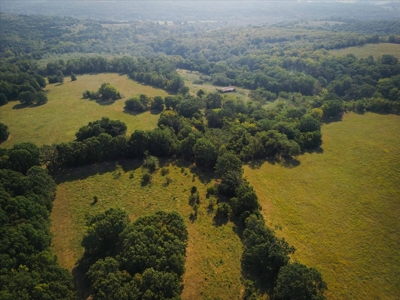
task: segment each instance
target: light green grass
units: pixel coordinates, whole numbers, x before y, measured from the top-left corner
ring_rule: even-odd
[[[206,175],[196,176],[193,183],[193,172],[184,164],[184,172],[181,172],[181,165],[177,166],[171,162],[165,162],[170,171],[169,177],[173,180],[170,185],[164,187],[165,179],[158,170],[153,176],[153,183],[148,186],[142,187],[140,182],[143,171],[138,161],[121,161],[119,167],[114,163],[104,163],[97,166],[91,166],[67,170],[55,177],[59,183],[51,217],[52,221],[53,247],[62,266],[72,270],[75,263],[81,256],[83,252],[80,242],[85,231],[84,220],[85,214],[91,214],[101,212],[111,207],[119,207],[125,209],[132,221],[141,216],[151,214],[158,210],[170,211],[175,210],[181,214],[185,221],[189,234],[189,239],[187,251],[186,270],[183,280],[184,286],[182,299],[239,299],[242,291],[240,259],[242,251],[241,241],[233,229],[232,223],[217,227],[213,225],[213,215],[208,212],[208,205],[209,201],[205,196],[207,186],[215,183]],[[192,223],[189,218],[190,214],[193,210],[188,202],[191,186],[197,186],[201,197],[201,203],[198,212],[198,218]],[[94,195],[99,199],[97,204],[91,205]]]
[[[140,94],[145,94],[152,97],[159,95],[164,97],[168,94],[163,90],[140,84],[131,80],[125,75],[120,75],[112,73],[101,73],[103,74],[77,76],[77,81],[72,82],[67,76],[63,85],[53,84],[49,85],[45,88],[48,92],[48,103],[42,106],[14,109],[20,107],[19,101],[13,101],[0,108],[0,120],[9,127],[10,135],[9,139],[0,146],[5,147],[10,147],[14,144],[27,141],[36,143],[38,145],[67,142],[75,139],[75,133],[81,126],[104,117],[121,120],[128,126],[128,135],[137,129],[147,130],[155,127],[159,116],[147,112],[136,115],[125,114],[123,110],[125,99]],[[106,105],[82,98],[82,92],[85,90],[96,91],[103,82],[108,82],[115,86],[125,97],[114,102]]]
[[[400,116],[371,114],[359,115],[351,113],[344,115],[343,121],[323,125],[323,153],[306,154],[299,157],[300,165],[290,168],[281,165],[265,163],[258,169],[245,168],[245,175],[256,190],[268,224],[273,227],[277,225],[284,227],[278,233],[297,249],[293,259],[314,267],[321,271],[329,289],[327,293],[328,299],[398,299],[400,292],[400,141],[398,133],[400,129]]]
[[[364,46],[360,47],[350,47],[342,49],[336,50],[329,50],[330,53],[336,56],[344,56],[351,53],[360,58],[366,58],[371,55],[376,59],[383,55],[388,54],[392,55],[400,59],[400,44],[384,43],[380,44],[368,44]]]

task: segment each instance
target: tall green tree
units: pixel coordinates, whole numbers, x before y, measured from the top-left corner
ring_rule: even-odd
[[[8,129],[8,126],[3,123],[0,123],[0,143],[1,143],[7,140],[9,136],[10,133]]]
[[[217,157],[217,151],[216,147],[207,139],[205,138],[201,138],[196,141],[196,142],[193,148],[194,159],[197,165],[211,168],[215,165]]]
[[[323,294],[327,288],[326,284],[323,280],[321,274],[314,268],[310,268],[297,262],[289,264],[280,269],[274,290],[275,292],[276,299],[295,300],[322,300],[327,298]]]

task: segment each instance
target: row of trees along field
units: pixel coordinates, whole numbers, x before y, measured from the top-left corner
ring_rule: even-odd
[[[184,86],[184,82],[175,71],[176,66],[203,72],[203,81],[210,81],[216,85],[235,85],[254,90],[250,95],[253,99],[263,103],[279,98],[287,98],[289,93],[299,93],[306,96],[313,96],[317,99],[322,97],[331,100],[358,101],[378,98],[393,101],[399,101],[400,65],[398,59],[391,55],[383,55],[379,60],[375,60],[371,57],[364,59],[357,59],[353,54],[342,58],[336,58],[314,52],[313,58],[253,56],[216,63],[208,62],[201,63],[194,59],[176,59],[174,63],[165,58],[161,59],[139,59],[128,57],[116,58],[109,60],[100,57],[82,58],[65,61],[59,61],[47,64],[46,68],[39,69],[34,63],[20,60],[16,67],[6,63],[0,71],[0,98],[1,104],[6,104],[10,100],[18,99],[24,104],[43,104],[47,102],[47,95],[41,90],[47,85],[44,76],[49,75],[59,81],[63,81],[63,72],[73,75],[91,72],[119,72],[128,74],[131,78],[144,83],[163,88],[170,92],[177,92]]]
[[[188,235],[182,219],[178,214],[158,212],[154,215],[141,218],[130,224],[126,213],[119,209],[111,209],[103,213],[87,217],[88,230],[82,241],[85,252],[77,267],[80,273],[85,275],[91,287],[94,299],[178,299],[181,289],[181,279],[184,272],[185,253]],[[39,148],[30,143],[17,144],[10,150],[2,150],[2,163],[8,156],[12,160],[14,156],[31,158],[24,166],[8,165],[9,169],[0,169],[2,222],[1,251],[3,259],[0,271],[2,284],[1,295],[6,299],[18,298],[23,299],[73,299],[75,295],[71,275],[58,266],[56,259],[50,250],[49,215],[54,197],[55,183],[39,165]],[[278,299],[285,299],[300,295],[306,299],[313,297],[324,299],[323,295],[326,285],[318,271],[297,263],[289,264],[289,255],[295,251],[282,239],[278,239],[272,230],[265,226],[255,192],[248,182],[242,178],[241,160],[232,152],[228,151],[218,156],[215,167],[217,176],[222,176],[216,191],[209,189],[210,194],[217,192],[231,200],[219,202],[216,214],[217,222],[229,217],[243,230],[242,241],[245,246],[242,259],[245,273],[245,299],[252,299],[258,295],[260,287]],[[17,171],[26,172],[25,176]]]
[[[178,75],[172,62],[165,58],[135,58],[126,56],[121,58],[115,58],[108,60],[102,57],[96,57],[72,59],[66,62],[59,60],[48,64],[44,67],[39,67],[35,61],[20,60],[14,64],[4,63],[0,64],[0,105],[7,104],[9,100],[13,100],[17,99],[26,104],[43,104],[47,102],[47,96],[42,89],[47,86],[45,77],[48,76],[49,83],[63,82],[64,78],[64,74],[70,74],[72,79],[76,79],[75,74],[109,72],[128,74],[131,79],[164,89],[170,92],[176,93],[184,84],[183,80]]]
[[[9,150],[7,155],[13,164],[6,169],[0,168],[0,226],[0,299],[75,299],[75,293],[73,279],[70,273],[58,265],[57,259],[50,247],[51,242],[50,223],[49,218],[55,194],[56,184],[43,168],[33,165],[39,165],[39,150],[34,144],[19,144]],[[5,158],[2,150],[1,161]]]

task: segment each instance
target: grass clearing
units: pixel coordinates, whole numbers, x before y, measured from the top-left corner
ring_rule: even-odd
[[[58,183],[57,194],[51,216],[52,221],[53,247],[62,266],[72,270],[76,261],[82,256],[83,250],[80,244],[85,231],[84,215],[101,212],[111,207],[119,207],[125,209],[132,221],[143,215],[148,215],[160,210],[169,211],[176,210],[184,218],[189,234],[189,239],[187,251],[186,270],[184,277],[184,289],[182,295],[182,299],[238,299],[242,291],[240,258],[242,251],[241,241],[235,232],[232,223],[216,227],[213,223],[213,214],[209,214],[208,207],[209,199],[206,199],[206,188],[214,182],[208,175],[191,168],[184,162],[161,161],[160,165],[169,168],[169,174],[165,176],[161,176],[161,170],[156,171],[153,175],[153,180],[151,184],[146,186],[141,186],[141,178],[144,171],[140,166],[140,162],[132,160],[101,164],[68,170],[54,177]],[[191,186],[197,186],[201,199],[197,219],[192,223],[189,217],[193,209],[188,203]],[[92,205],[94,195],[98,197],[98,203]],[[173,180],[170,184],[166,185],[166,176]]]
[[[400,173],[400,116],[367,113],[363,115],[349,113],[344,115],[342,122],[331,123],[323,125],[323,153],[307,153],[299,157],[300,165],[290,168],[277,164],[264,163],[260,168],[245,167],[245,175],[256,190],[268,225],[272,227],[280,226],[284,229],[277,234],[283,237],[298,250],[292,258],[320,270],[329,288],[327,292],[328,299],[397,299],[400,294],[400,187],[399,183]]]
[[[184,79],[186,85],[194,95],[201,89],[208,93],[218,92],[217,91],[219,87],[212,85],[211,82],[204,82],[203,84],[195,83],[200,81],[201,72],[196,71],[192,71],[181,69],[176,70],[180,76]],[[235,87],[235,92],[226,93],[225,95],[232,95],[244,101],[249,100],[249,90],[239,87]]]
[[[342,49],[334,50],[329,50],[330,53],[336,56],[345,56],[348,54],[353,54],[359,58],[366,58],[371,55],[376,59],[383,55],[388,54],[392,55],[400,59],[400,44],[384,43],[378,44],[367,44],[363,46],[357,47],[350,47]]]
[[[77,81],[72,82],[68,76],[62,85],[56,84],[51,84],[46,87],[49,101],[45,105],[34,107],[21,107],[18,101],[13,101],[0,108],[0,120],[9,127],[10,135],[9,139],[0,146],[9,147],[17,143],[29,141],[39,145],[66,142],[75,140],[75,133],[80,127],[105,116],[111,119],[117,119],[125,122],[128,128],[127,134],[131,134],[134,130],[139,129],[145,130],[152,129],[156,126],[159,116],[146,112],[134,115],[123,112],[124,102],[130,97],[141,94],[145,94],[152,97],[159,95],[164,97],[168,94],[163,90],[144,85],[131,80],[127,76],[113,73],[103,73],[92,75],[77,75]],[[111,103],[103,103],[81,98],[84,90],[96,91],[103,82],[109,82],[126,97]]]

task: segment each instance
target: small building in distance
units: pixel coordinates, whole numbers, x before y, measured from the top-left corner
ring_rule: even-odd
[[[234,90],[236,89],[232,86],[229,86],[227,87],[223,87],[219,89],[218,88],[219,92],[223,93],[232,92],[236,91]]]

